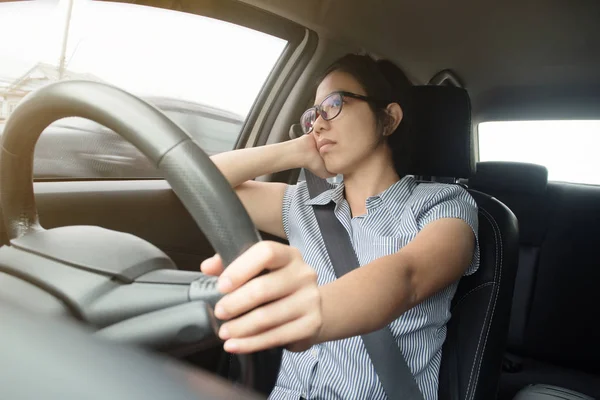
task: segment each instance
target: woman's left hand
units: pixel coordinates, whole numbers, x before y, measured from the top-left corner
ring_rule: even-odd
[[[317,275],[313,268],[304,262],[298,249],[276,242],[262,241],[252,247],[231,263],[227,269],[221,273],[223,269],[221,260],[217,255],[203,262],[201,268],[206,274],[219,275],[218,288],[225,296],[215,305],[215,316],[220,319],[226,321],[220,328],[219,335],[225,342],[224,347],[226,351],[233,353],[249,353],[284,345],[290,351],[304,351],[316,342],[322,327],[321,297],[317,284]],[[268,273],[258,276],[265,269]]]

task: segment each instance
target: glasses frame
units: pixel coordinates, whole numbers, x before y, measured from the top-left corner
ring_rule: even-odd
[[[303,112],[300,118],[300,123],[302,130],[304,134],[308,134],[312,132],[314,128],[314,124],[320,115],[325,121],[330,121],[340,115],[343,108],[343,101],[344,97],[352,98],[368,102],[377,106],[383,106],[383,102],[368,96],[360,95],[355,93],[344,91],[335,91],[326,96],[321,103],[310,108]],[[333,96],[340,96],[342,101],[338,112],[334,116],[326,118],[322,115],[322,104]],[[305,115],[314,110],[315,112],[315,117],[313,121],[309,130],[305,131],[304,125],[302,122]]]

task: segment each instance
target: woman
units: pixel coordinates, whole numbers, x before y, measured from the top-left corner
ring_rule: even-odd
[[[202,272],[219,276],[219,289],[227,295],[215,306],[215,316],[226,321],[219,331],[226,351],[237,353],[253,352],[276,346],[286,346],[276,387],[271,395],[272,399],[326,398],[355,399],[384,399],[385,395],[359,335],[373,331],[389,325],[425,398],[436,399],[441,350],[445,337],[450,304],[461,276],[475,272],[479,258],[476,236],[478,222],[476,204],[469,194],[459,186],[433,183],[419,184],[410,176],[399,176],[407,158],[401,153],[402,141],[407,139],[410,110],[410,83],[401,71],[388,61],[376,61],[367,56],[347,55],[336,62],[326,71],[317,88],[315,106],[303,114],[301,121],[305,136],[287,142],[215,155],[212,159],[235,189],[257,227],[261,230],[288,240],[291,246],[266,241],[253,246],[229,266],[225,273],[218,255],[202,263]],[[331,201],[336,203],[335,214],[348,230],[361,266],[337,280],[312,210],[312,204],[325,204]],[[294,185],[253,181],[254,177],[294,168],[306,168],[323,178],[343,174],[343,182],[311,200],[304,182]],[[271,273],[256,277],[265,268]]]

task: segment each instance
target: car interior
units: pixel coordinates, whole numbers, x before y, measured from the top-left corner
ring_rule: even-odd
[[[312,105],[316,78],[332,61],[349,52],[393,60],[414,83],[410,171],[421,183],[442,182],[464,186],[478,203],[481,264],[476,274],[462,278],[452,304],[439,379],[439,399],[600,399],[600,331],[595,322],[600,300],[595,284],[600,278],[596,254],[600,234],[600,168],[593,144],[600,144],[600,3],[593,0],[454,1],[258,0],[142,0],[122,1],[60,0],[51,11],[44,2],[9,1],[0,4],[0,23],[15,33],[14,43],[0,45],[7,64],[0,68],[0,318],[0,394],[1,398],[254,399],[268,396],[278,372],[282,348],[234,358],[223,351],[212,309],[219,297],[214,278],[200,274],[199,263],[218,252],[227,264],[259,240],[282,240],[257,231],[238,198],[208,156],[217,150],[255,147],[290,140],[302,112]],[[41,138],[50,137],[58,120],[70,117],[84,118],[105,127],[105,133],[73,128],[40,150]],[[256,179],[294,184],[304,177],[302,170],[289,170]],[[158,98],[178,109],[178,120],[143,99]],[[48,61],[35,52],[47,48],[45,40],[55,40]],[[88,139],[101,134],[119,135],[128,148],[114,140]],[[49,35],[43,22],[56,17],[56,37]],[[227,117],[226,134],[209,122]],[[193,109],[202,114],[202,125],[194,125]],[[22,31],[25,22],[32,24],[28,35]]]

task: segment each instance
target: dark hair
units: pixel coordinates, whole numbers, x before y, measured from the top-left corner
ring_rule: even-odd
[[[367,96],[375,98],[387,106],[391,103],[398,103],[403,111],[403,119],[394,132],[386,138],[392,151],[394,165],[400,176],[404,175],[409,162],[410,149],[409,142],[411,138],[410,132],[412,108],[411,91],[412,84],[401,69],[389,60],[376,60],[367,55],[347,54],[336,61],[328,67],[318,80],[317,84],[321,83],[327,75],[335,71],[347,73],[354,77],[363,88]],[[369,103],[376,116],[379,130],[384,128],[389,122],[389,117],[384,106],[379,106]]]

